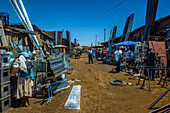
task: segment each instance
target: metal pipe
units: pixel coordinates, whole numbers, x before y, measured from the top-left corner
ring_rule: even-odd
[[[28,25],[29,30],[34,31],[34,30],[30,21],[28,17],[27,13],[23,4],[22,0],[19,0],[20,4],[24,14],[26,21]],[[39,46],[37,38],[36,39],[35,35],[33,35],[35,42],[36,40],[37,46]]]
[[[150,78],[149,73],[150,75],[149,69],[149,67],[147,70],[148,74],[149,86],[150,91],[151,91]]]
[[[29,27],[30,27],[31,31],[35,31],[34,30],[32,26],[26,11],[24,6],[22,0],[19,0],[21,7],[23,11],[24,15]]]
[[[14,7],[15,5],[17,12],[18,10],[18,16],[20,16],[23,20],[24,23],[26,23],[25,17],[23,15],[16,1],[17,0],[13,0],[13,2]],[[27,23],[26,25],[28,26]],[[11,1],[12,1],[12,0],[9,0]]]
[[[23,4],[22,1],[23,0],[20,0],[20,4],[23,10],[24,14],[24,17],[23,15],[16,1],[17,0],[10,0],[10,1],[14,8],[16,12],[23,24],[27,30],[34,31],[32,27],[31,22],[30,22],[27,14]],[[35,44],[38,50],[39,48],[40,50],[42,55],[45,56],[45,55],[42,49],[39,45],[38,41],[35,35],[33,35],[29,34],[29,35]]]
[[[54,91],[51,92],[55,93],[59,91],[64,90],[70,88],[70,85],[68,85],[62,88],[58,89],[57,89]]]
[[[53,85],[57,84],[68,81],[70,79],[69,78],[65,79],[64,79],[50,84]]]
[[[156,113],[170,107],[170,104],[168,104],[166,105],[161,107],[153,111],[149,112],[150,113]],[[169,111],[169,110],[168,109],[168,111]]]
[[[13,7],[20,19],[26,28],[27,26],[25,23],[24,17],[23,16],[21,12],[22,11],[19,11],[16,5],[13,0],[10,0],[11,3]]]
[[[24,13],[24,15],[26,19],[26,20],[28,23],[28,25],[31,31],[35,31],[34,30],[28,16],[24,6],[22,0],[19,0],[21,7]],[[42,49],[39,45],[38,41],[35,35],[32,35],[35,45],[36,43],[37,48],[41,50],[41,53],[44,57],[45,55]]]
[[[149,107],[149,109],[153,107],[158,101],[159,103],[159,99],[160,101],[162,97],[163,98],[170,90],[170,86],[166,91],[157,98]]]

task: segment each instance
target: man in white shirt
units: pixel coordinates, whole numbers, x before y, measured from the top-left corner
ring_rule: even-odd
[[[93,59],[92,55],[93,57],[91,47],[88,51],[88,55],[89,63],[89,65],[91,60],[92,63],[93,65]]]
[[[115,52],[115,58],[117,67],[116,70],[117,73],[120,72],[120,64],[121,60],[122,50],[121,51],[118,47],[117,50]]]

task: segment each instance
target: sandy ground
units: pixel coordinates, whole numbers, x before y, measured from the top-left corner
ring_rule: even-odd
[[[48,105],[45,103],[41,106],[39,102],[43,99],[31,98],[30,101],[31,106],[25,107],[12,108],[7,112],[12,113],[32,113],[30,112],[38,113],[42,112],[55,113],[107,113],[146,113],[150,111],[155,110],[153,109],[149,110],[147,109],[149,105],[161,95],[167,88],[161,88],[161,85],[155,85],[159,82],[157,81],[151,81],[151,85],[152,91],[148,91],[149,87],[148,86],[148,81],[146,81],[146,88],[144,89],[139,89],[139,86],[135,85],[137,82],[137,80],[131,79],[128,78],[133,76],[131,76],[124,72],[118,73],[113,73],[109,72],[111,71],[113,67],[112,65],[102,64],[98,62],[96,60],[94,64],[88,64],[87,59],[87,55],[82,55],[80,59],[71,59],[71,64],[74,68],[74,70],[72,74],[67,76],[71,79],[76,79],[81,80],[80,82],[76,82],[71,85],[71,88],[64,91],[60,92],[54,96],[55,98]],[[82,86],[81,95],[81,109],[79,110],[68,110],[64,108],[65,103],[70,93],[71,89],[73,85],[80,85]],[[132,85],[118,86],[116,86],[112,85],[108,82],[113,79],[121,79],[128,83],[132,83]],[[169,103],[170,103],[170,93],[169,93],[159,101],[154,107],[155,108],[160,107]]]

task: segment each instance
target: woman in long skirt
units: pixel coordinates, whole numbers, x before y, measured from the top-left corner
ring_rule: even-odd
[[[34,75],[33,74],[32,69],[28,69],[27,63],[26,63],[29,57],[29,55],[27,53],[23,52],[20,54],[19,61],[19,73],[17,87],[17,99],[21,99],[22,98],[24,102],[24,106],[30,105],[29,104],[29,102],[28,97],[32,97],[32,83],[33,83],[32,79],[34,79]]]

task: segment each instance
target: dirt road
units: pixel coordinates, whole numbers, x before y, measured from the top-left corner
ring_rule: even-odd
[[[31,105],[27,107],[12,108],[9,112],[16,113],[21,113],[34,112],[38,113],[42,112],[51,113],[76,113],[74,112],[81,113],[146,113],[153,110],[148,110],[147,107],[167,89],[165,88],[161,88],[161,86],[155,84],[159,81],[152,81],[151,84],[152,91],[148,91],[148,89],[138,89],[140,88],[134,84],[138,83],[137,82],[137,80],[129,79],[130,75],[126,74],[125,72],[117,73],[113,73],[109,72],[111,71],[113,67],[112,65],[100,64],[100,62],[96,62],[93,64],[88,64],[87,59],[87,55],[82,55],[80,59],[71,59],[71,64],[74,68],[74,70],[72,74],[67,76],[71,79],[76,79],[81,80],[80,82],[76,82],[71,85],[71,86],[76,85],[78,84],[82,86],[81,95],[81,106],[80,110],[68,110],[64,108],[64,105],[70,93],[71,89],[71,88],[59,93],[55,95],[55,97],[52,101],[52,102],[47,105],[45,104],[41,105],[40,106],[39,101],[43,99],[39,99],[31,98],[30,101]],[[109,81],[113,79],[121,79],[125,81],[126,83],[128,82],[132,83],[132,85],[118,86],[114,86],[109,83]],[[169,103],[170,103],[170,93],[169,93],[158,102],[155,106],[156,107],[160,107]],[[148,88],[148,81],[146,81],[146,87]]]

